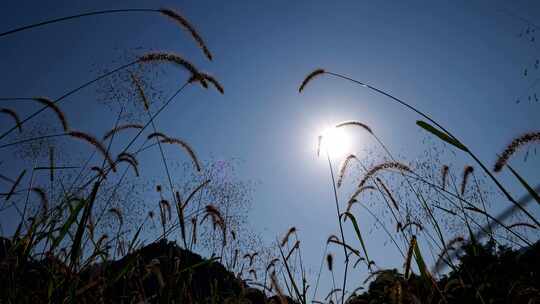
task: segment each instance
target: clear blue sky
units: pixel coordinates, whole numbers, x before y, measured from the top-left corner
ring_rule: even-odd
[[[424,134],[414,123],[418,117],[383,98],[349,83],[325,77],[313,81],[302,96],[296,90],[306,74],[317,67],[348,75],[384,89],[425,111],[449,128],[489,164],[512,138],[526,131],[538,130],[539,103],[527,100],[539,87],[529,88],[540,75],[533,64],[540,55],[540,39],[533,43],[517,35],[528,27],[525,22],[504,12],[509,11],[540,24],[540,1],[287,1],[159,1],[71,1],[3,1],[0,5],[0,31],[41,20],[97,9],[136,7],[171,7],[179,9],[196,27],[215,56],[214,62],[208,62],[186,34],[167,20],[156,15],[136,14],[91,17],[32,30],[0,39],[1,96],[57,96],[96,75],[93,66],[109,66],[123,51],[140,47],[178,52],[218,78],[226,88],[225,96],[195,88],[188,88],[159,120],[159,127],[167,133],[184,138],[193,146],[201,159],[237,157],[244,161],[240,169],[242,178],[260,181],[255,191],[251,223],[269,242],[293,225],[298,227],[303,243],[306,263],[316,271],[327,235],[338,232],[326,163],[315,155],[316,136],[323,126],[346,120],[358,120],[370,125],[391,150],[409,162],[422,154]],[[115,117],[95,101],[95,89],[89,88],[65,101],[62,106],[74,128],[101,134],[113,125]],[[375,260],[383,266],[400,266],[402,262],[390,246],[383,247],[383,233],[374,231],[368,239]],[[512,162],[535,186],[538,179],[538,156],[532,156],[526,164],[521,153]],[[2,154],[1,171],[13,177],[17,174],[7,154]],[[355,139],[355,150],[375,146],[367,136]],[[185,77],[175,76],[164,94],[168,96]],[[149,155],[146,170],[156,170],[159,158]],[[359,215],[366,230],[373,225],[368,216]],[[457,157],[456,168],[471,163],[465,158]],[[9,119],[1,118],[0,131],[10,127]],[[33,107],[20,105],[20,113],[30,113]],[[524,193],[519,187],[511,187],[517,197]]]

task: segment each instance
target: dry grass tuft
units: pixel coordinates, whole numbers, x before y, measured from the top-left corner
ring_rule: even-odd
[[[173,144],[177,144],[179,145],[186,151],[193,162],[195,166],[197,171],[199,172],[201,171],[201,167],[197,157],[194,151],[193,150],[187,143],[180,139],[176,138],[165,138],[161,140],[162,143]]]
[[[0,108],[0,113],[3,113],[8,115],[14,119],[16,123],[17,129],[18,127],[19,132],[22,132],[22,127],[20,119],[16,112],[10,109],[4,108]]]
[[[500,155],[495,164],[493,170],[496,172],[500,172],[507,163],[509,159],[518,149],[527,144],[536,141],[540,141],[540,132],[530,132],[513,139],[512,141]]]
[[[299,88],[299,93],[301,93],[304,89],[307,84],[316,77],[321,75],[325,73],[325,70],[319,68],[308,74],[301,84],[301,85]]]
[[[103,136],[103,140],[105,140],[109,138],[114,134],[115,134],[120,131],[128,129],[142,129],[143,127],[142,125],[138,124],[125,124],[112,129],[106,133],[104,137]]]
[[[57,105],[51,100],[45,97],[35,97],[34,100],[50,108],[54,111],[61,123],[64,130],[65,131],[67,132],[69,128],[68,127],[67,119],[66,119],[65,115]]]
[[[181,15],[178,12],[171,9],[164,8],[159,10],[164,15],[172,19],[178,23],[190,33],[190,34],[197,43],[204,53],[209,60],[213,60],[213,57],[202,38],[191,24]]]
[[[94,137],[88,134],[78,131],[72,131],[68,133],[69,136],[82,140],[92,145],[99,151],[109,164],[110,168],[115,172],[116,172],[116,168],[115,163],[101,142],[99,141]]]

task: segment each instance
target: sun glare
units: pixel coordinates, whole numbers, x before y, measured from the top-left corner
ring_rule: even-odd
[[[333,127],[329,127],[324,130],[321,134],[320,149],[320,153],[324,154],[328,153],[332,158],[341,157],[350,151],[351,147],[351,143],[349,138],[346,133],[343,129]]]

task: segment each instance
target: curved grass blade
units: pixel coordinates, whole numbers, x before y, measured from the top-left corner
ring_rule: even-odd
[[[468,151],[468,149],[460,142],[458,140],[439,130],[427,123],[420,120],[416,122],[416,124],[425,130],[431,133],[439,138],[444,141],[464,151]]]
[[[342,214],[342,216],[350,218],[353,225],[355,231],[360,242],[366,258],[369,266],[370,264],[370,260],[366,248],[363,238],[362,238],[360,230],[355,217],[351,213],[347,212],[346,212]]]

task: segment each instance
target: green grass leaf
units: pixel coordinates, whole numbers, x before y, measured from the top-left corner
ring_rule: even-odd
[[[345,212],[341,215],[344,216],[346,218],[350,218],[357,236],[359,240],[365,255],[368,265],[369,265],[371,261],[369,258],[365,244],[365,243],[361,235],[361,233],[355,217],[354,216],[354,215],[348,212]]]
[[[427,123],[423,121],[417,121],[416,124],[425,130],[431,133],[439,138],[444,141],[464,151],[468,151],[468,149],[461,143],[447,134],[439,130]]]

